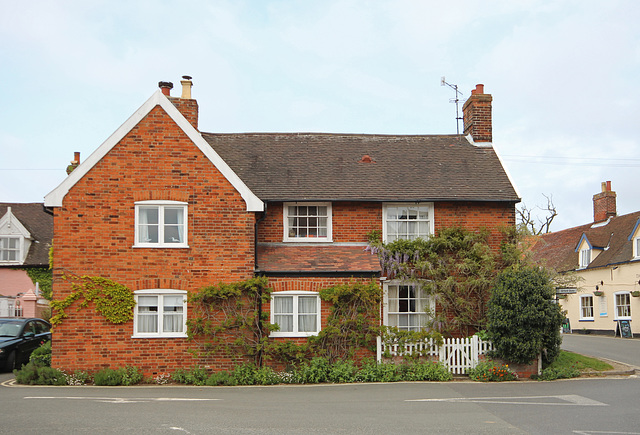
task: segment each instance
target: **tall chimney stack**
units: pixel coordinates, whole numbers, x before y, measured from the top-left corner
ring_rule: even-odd
[[[167,83],[172,86],[168,89],[170,89],[174,86],[168,82],[160,82],[159,85],[163,92],[174,105],[196,130],[198,129],[198,104],[196,100],[192,98],[191,91],[193,84],[191,76],[185,75],[181,81],[182,89],[182,93],[180,98],[170,96],[162,85]]]
[[[608,218],[617,216],[616,205],[616,193],[611,190],[611,181],[601,182],[601,192],[593,196],[593,205],[594,223],[605,222]]]
[[[470,134],[475,142],[492,142],[492,95],[484,93],[484,84],[477,84],[475,89],[471,93],[471,97],[464,103],[463,107],[464,135]]]
[[[173,83],[169,82],[160,81],[158,84],[158,85],[162,92],[165,96],[170,96],[170,92],[173,87]]]

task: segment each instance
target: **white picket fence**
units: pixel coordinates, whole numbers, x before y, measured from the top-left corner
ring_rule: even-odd
[[[377,337],[377,360],[381,362],[383,355],[399,356],[418,353],[421,355],[435,357],[449,369],[454,374],[466,374],[468,370],[475,367],[478,363],[480,355],[484,354],[493,349],[492,343],[484,341],[475,335],[467,338],[454,338],[444,339],[444,343],[440,346],[431,339],[402,345],[396,344],[386,345],[382,341],[381,337]]]

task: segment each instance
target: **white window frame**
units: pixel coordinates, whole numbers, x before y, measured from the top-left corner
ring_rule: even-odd
[[[188,248],[188,203],[184,202],[163,200],[165,201],[140,201],[135,203],[135,234],[134,247],[157,248]],[[182,212],[184,240],[178,243],[168,243],[164,242],[164,232],[166,226],[164,222],[164,208],[182,208]],[[158,207],[158,242],[140,242],[141,233],[140,210],[145,207]]]
[[[407,232],[408,237],[401,237],[399,234],[395,240],[402,239],[407,239],[412,240],[421,237],[425,240],[435,233],[434,224],[434,206],[433,202],[420,202],[408,203],[383,203],[383,241],[387,243],[391,242],[388,227],[388,223],[391,221],[398,223],[398,224],[406,222],[407,224],[411,222],[426,222],[428,234],[423,235],[419,233],[415,235],[408,235],[408,229]],[[406,219],[397,218],[395,219],[388,219],[388,213],[390,208],[398,208],[400,207],[406,208],[408,209],[418,207],[427,209],[427,219],[419,219],[419,212],[415,219],[409,219],[409,212]]]
[[[592,249],[586,248],[588,249],[584,249],[580,250],[579,265],[580,269],[584,269],[585,268],[590,264],[592,255]]]
[[[134,296],[136,303],[134,310],[134,326],[132,338],[187,338],[187,291],[171,289],[145,289],[134,291]],[[143,332],[138,332],[139,315],[138,308],[138,298],[141,296],[158,296],[157,312],[158,320],[158,331],[153,333]],[[180,296],[183,298],[182,311],[183,315],[182,328],[181,332],[163,332],[164,312],[164,296]]]
[[[280,297],[292,297],[293,312],[290,314],[293,318],[293,331],[274,331],[270,333],[270,337],[307,337],[317,335],[322,328],[321,323],[321,303],[318,292],[306,291],[281,291],[271,293],[270,322],[276,325],[275,316],[279,314],[275,312],[275,306],[274,299]],[[299,316],[302,314],[298,312],[298,297],[316,297],[316,331],[299,331]],[[282,313],[284,315],[289,315],[289,313]]]
[[[634,258],[640,258],[640,236],[638,236],[633,239],[633,246],[634,254]]]
[[[580,305],[579,307],[580,311],[580,320],[594,320],[594,300],[593,295],[580,295]],[[591,316],[585,315],[585,310],[591,308]],[[590,305],[585,305],[582,301],[590,301]]]
[[[622,292],[618,292],[614,293],[614,320],[632,320],[631,303],[631,295],[629,291],[624,291]],[[628,315],[619,315],[619,308],[623,308],[628,306]],[[619,297],[622,297],[625,296],[629,304],[620,305],[618,304],[619,300]]]
[[[428,323],[432,320],[435,313],[435,299],[427,295],[421,299],[426,299],[426,307],[419,309],[403,311],[400,310],[400,303],[398,303],[398,309],[391,312],[391,306],[394,304],[389,302],[396,298],[389,298],[390,287],[395,287],[406,286],[415,287],[417,291],[422,291],[418,284],[410,282],[398,280],[394,280],[384,283],[383,288],[383,324],[386,326],[392,326],[396,327],[400,330],[407,330],[414,331],[425,330]],[[396,325],[391,325],[390,316],[395,316],[406,315],[423,316],[420,327],[418,328],[413,328],[409,325],[405,326],[398,326],[399,321],[395,321]],[[407,298],[408,301],[413,298]]]
[[[23,255],[24,237],[20,235],[8,235],[0,234],[0,264],[22,264],[23,260]],[[14,249],[4,245],[11,240],[17,240],[17,248]],[[11,252],[16,252],[16,258],[12,260],[5,259],[5,254]]]
[[[314,243],[323,242],[332,242],[332,202],[285,202],[283,205],[283,242],[303,242],[305,243],[310,242]],[[312,236],[302,237],[290,235],[290,231],[294,228],[290,228],[289,219],[289,207],[327,207],[326,226],[326,236]],[[324,218],[324,216],[320,217],[314,216],[317,218]]]

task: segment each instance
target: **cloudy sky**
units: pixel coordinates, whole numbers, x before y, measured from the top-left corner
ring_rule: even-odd
[[[303,1],[131,0],[126,2],[93,0],[23,1],[0,0],[0,178],[0,202],[38,202],[66,176],[64,170],[76,151],[86,158],[156,90],[158,81],[173,81],[178,96],[180,75],[193,75],[193,95],[200,104],[200,129],[209,132],[316,132],[406,134],[450,134],[456,132],[454,90],[440,84],[441,77],[458,86],[466,99],[478,82],[493,96],[493,142],[528,208],[546,205],[545,195],[551,196],[559,214],[551,228],[558,230],[592,221],[592,195],[600,191],[600,182],[610,179],[618,197],[618,214],[640,210],[640,144],[636,130],[640,125],[640,2],[632,0],[519,1],[505,0],[431,1],[423,0]]]

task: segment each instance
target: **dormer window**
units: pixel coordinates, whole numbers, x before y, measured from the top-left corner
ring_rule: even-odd
[[[22,257],[21,254],[21,248],[22,242],[21,237],[0,236],[0,262],[19,262]]]
[[[634,258],[640,258],[640,236],[639,236],[635,238],[633,243],[634,251]]]
[[[589,264],[591,260],[591,249],[582,249],[580,252],[580,261],[579,266],[582,270],[582,268],[586,268]]]

